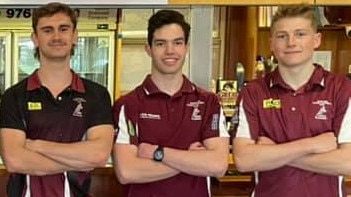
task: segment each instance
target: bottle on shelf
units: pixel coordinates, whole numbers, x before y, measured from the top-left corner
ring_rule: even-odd
[[[259,56],[261,55],[257,56],[256,60],[255,69],[255,78],[260,78],[265,76],[265,67],[264,60],[263,56]]]
[[[238,92],[243,88],[245,79],[245,71],[244,66],[241,62],[237,62],[236,65],[236,72],[237,88],[237,92]]]

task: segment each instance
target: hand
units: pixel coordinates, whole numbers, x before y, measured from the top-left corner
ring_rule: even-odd
[[[195,142],[193,143],[189,146],[188,150],[206,150],[206,149],[203,145],[203,144],[199,142]]]
[[[138,147],[138,151],[137,156],[141,158],[149,159],[153,159],[153,155],[155,150],[156,150],[158,146],[157,145],[153,145],[148,143],[140,143]]]
[[[322,153],[331,151],[337,149],[337,139],[334,134],[333,132],[326,132],[311,138],[310,137],[311,143],[312,148],[313,146],[313,153]]]
[[[264,136],[260,136],[257,141],[256,143],[260,145],[275,145],[276,143],[272,140],[269,138]]]

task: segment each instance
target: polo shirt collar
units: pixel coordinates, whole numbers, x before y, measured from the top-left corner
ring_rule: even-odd
[[[314,86],[326,87],[325,86],[325,78],[324,73],[325,71],[322,66],[318,65],[319,64],[314,64],[315,68],[313,72],[311,77],[306,85],[307,90],[308,89],[313,87]],[[288,88],[288,86],[283,80],[279,72],[278,68],[274,70],[270,76],[269,85],[270,88],[272,88],[276,86],[279,86],[284,88]]]
[[[72,82],[70,86],[71,89],[75,91],[83,93],[85,92],[85,88],[82,79],[78,76],[79,75],[72,70],[71,69],[72,75]],[[37,69],[28,77],[27,86],[27,90],[29,91],[40,88],[41,87],[41,83],[38,74],[38,69]]]
[[[160,93],[164,93],[160,91],[154,83],[151,78],[151,76],[149,73],[141,85],[144,91],[147,95],[150,95]],[[189,93],[193,92],[196,88],[188,79],[188,78],[183,75],[183,83],[181,89],[175,94],[182,93]]]

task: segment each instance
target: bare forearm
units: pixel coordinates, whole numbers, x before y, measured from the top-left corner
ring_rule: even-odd
[[[224,151],[208,150],[209,149],[199,150],[180,150],[169,148],[164,148],[164,156],[163,163],[181,171],[181,172],[198,176],[214,176],[218,177],[223,176],[227,168],[228,162],[227,164],[228,158],[228,152]]]
[[[125,144],[115,144],[113,153],[114,163],[114,168],[119,180],[122,184],[133,183],[144,183],[156,181],[161,180],[177,175],[179,171],[170,167],[159,162],[156,162],[149,158],[142,158],[137,156],[138,149],[135,145]]]
[[[83,141],[76,142],[70,143],[60,143],[42,140],[27,140],[26,147],[43,155],[49,158],[69,166],[74,166],[75,169],[89,169],[97,167],[101,167],[105,166],[111,152],[113,136],[113,129],[111,125],[100,125],[92,128],[87,131],[87,140]]]
[[[41,175],[45,175],[61,173],[65,171],[73,170],[73,168],[69,166],[63,164],[50,159],[40,154],[24,149],[22,150],[17,151],[16,156],[12,156],[8,157],[5,158],[5,163],[6,167],[9,172],[20,173],[25,174],[36,175],[40,176]]]
[[[233,142],[234,146],[234,153],[236,165],[239,170],[244,171],[263,171],[275,169],[281,167],[281,166],[290,164],[293,161],[303,156],[314,153],[324,153],[329,152],[335,150],[337,146],[336,142],[336,138],[333,132],[325,132],[313,137],[305,138],[285,143],[277,144],[270,139],[263,136],[258,138],[257,142],[247,138],[235,138]]]
[[[60,143],[45,141],[41,141],[40,145],[35,149],[38,153],[42,154],[51,159],[57,161],[66,165],[71,166],[77,169],[92,168],[99,166],[103,166],[104,164],[97,163],[94,161],[101,160],[96,158],[104,157],[105,163],[107,160],[109,155],[109,151],[107,151],[108,147],[100,143],[95,143],[95,141],[84,141],[73,143]]]
[[[119,178],[120,182],[125,183],[144,183],[157,181],[169,178],[179,174],[179,171],[163,164],[151,160],[145,159],[138,159],[138,161],[124,165],[124,168],[119,168],[116,172]]]
[[[351,174],[351,157],[350,152],[349,150],[341,149],[340,148],[326,153],[316,154],[310,154],[303,157],[297,159],[291,163],[289,165],[294,167],[313,172],[318,173],[332,175],[346,175],[350,176]]]
[[[240,139],[238,140],[234,140],[234,157],[235,163],[239,171],[265,171],[275,169],[283,166],[288,164],[292,161],[298,158],[311,152],[304,144],[303,146],[303,140],[296,141],[282,144],[255,144],[257,143],[246,144],[246,142],[242,143]]]

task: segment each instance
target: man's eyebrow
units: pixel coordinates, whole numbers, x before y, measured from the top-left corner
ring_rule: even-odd
[[[179,38],[174,39],[172,40],[168,40],[173,42],[174,41],[183,41],[186,39],[181,37]],[[167,42],[167,40],[165,39],[155,39],[154,42]]]
[[[67,27],[72,27],[72,25],[67,24],[63,24],[58,26],[60,27],[58,28]],[[51,26],[44,26],[39,29],[52,29],[55,27]]]

